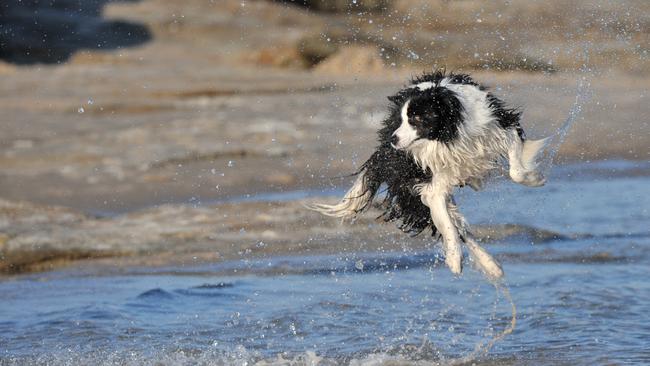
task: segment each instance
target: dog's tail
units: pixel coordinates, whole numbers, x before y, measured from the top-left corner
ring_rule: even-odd
[[[366,171],[362,169],[358,174],[357,178],[352,186],[338,203],[331,205],[314,203],[304,205],[309,209],[316,211],[328,216],[344,218],[353,218],[355,217],[369,207],[376,190],[369,187],[366,177]]]
[[[550,137],[537,140],[525,140],[523,144],[521,156],[522,164],[526,171],[532,172],[537,170],[539,166],[540,160],[547,145],[550,140]]]

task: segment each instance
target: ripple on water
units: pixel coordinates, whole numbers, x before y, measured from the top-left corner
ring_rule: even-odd
[[[163,299],[166,300],[170,300],[174,298],[173,294],[164,290],[160,288],[154,288],[141,293],[136,297],[139,299],[148,299],[159,300]]]
[[[351,253],[329,256],[270,258],[154,270],[138,268],[124,275],[88,276],[82,274],[48,275],[46,282],[37,275],[0,282],[0,364],[17,365],[27,364],[168,365],[193,364],[321,364],[388,365],[441,363],[471,353],[475,346],[497,334],[507,325],[510,311],[503,298],[468,265],[462,277],[451,276],[435,250],[417,252]],[[539,365],[650,364],[650,328],[645,320],[650,312],[650,242],[647,226],[650,191],[647,177],[632,176],[624,179],[557,182],[545,191],[511,191],[506,195],[518,197],[504,205],[493,191],[462,205],[472,222],[499,224],[511,222],[552,232],[539,241],[531,234],[505,236],[490,242],[488,249],[502,261],[520,317],[516,331],[495,346],[489,356],[478,360],[476,365]]]

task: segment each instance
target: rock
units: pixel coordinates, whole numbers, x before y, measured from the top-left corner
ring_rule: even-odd
[[[381,74],[385,69],[377,48],[373,46],[347,46],[342,48],[336,53],[314,67],[314,72],[325,74],[345,74],[356,75],[361,74],[366,75]]]
[[[296,47],[267,47],[256,51],[251,54],[247,55],[244,59],[259,65],[286,68],[307,68],[308,63]]]
[[[338,39],[330,34],[326,36],[320,34],[307,36],[299,40],[298,47],[301,56],[307,65],[311,66],[315,65],[336,53],[339,48],[338,44]]]

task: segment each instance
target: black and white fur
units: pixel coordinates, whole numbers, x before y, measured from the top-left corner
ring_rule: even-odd
[[[547,140],[527,140],[520,124],[520,111],[506,107],[505,103],[465,74],[449,74],[440,71],[417,78],[391,98],[390,112],[379,132],[379,147],[360,169],[356,181],[340,202],[334,205],[314,204],[309,207],[328,216],[347,218],[354,217],[369,207],[382,184],[386,185],[387,193],[382,205],[384,209],[382,216],[386,221],[399,220],[401,230],[416,235],[429,227],[435,236],[442,237],[446,263],[455,275],[462,272],[462,241],[480,268],[490,277],[499,278],[503,276],[502,268],[472,237],[467,223],[456,207],[452,195],[454,188],[468,185],[477,190],[481,188],[484,180],[492,170],[509,163],[509,175],[514,182],[529,186],[542,186],[545,180],[538,168],[536,160]]]

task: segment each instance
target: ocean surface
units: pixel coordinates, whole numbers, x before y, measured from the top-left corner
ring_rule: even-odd
[[[477,193],[464,189],[456,199],[472,224],[520,224],[561,234],[543,242],[524,235],[485,245],[502,263],[507,277],[497,287],[466,263],[463,275],[455,279],[446,268],[438,251],[397,251],[351,255],[274,257],[181,267],[133,268],[104,276],[72,269],[0,279],[0,364],[184,365],[321,364],[383,365],[418,364],[536,365],[595,365],[650,364],[650,163],[613,161],[557,166],[547,186],[536,190],[500,181]],[[516,327],[512,333],[495,341],[513,322],[513,303],[516,308]],[[279,199],[310,195],[306,191],[269,197]]]

